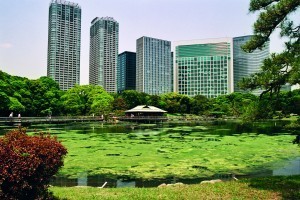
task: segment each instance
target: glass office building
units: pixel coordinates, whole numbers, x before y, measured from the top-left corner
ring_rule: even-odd
[[[238,84],[238,82],[242,80],[245,77],[247,77],[254,73],[258,72],[263,63],[264,60],[269,57],[270,52],[269,41],[265,43],[265,46],[261,49],[257,49],[255,50],[251,53],[246,53],[246,52],[242,50],[241,46],[245,44],[246,42],[250,40],[251,36],[249,34],[248,36],[244,36],[238,37],[233,38],[233,54],[234,76],[234,91],[237,92],[243,92],[243,90],[239,89]],[[256,90],[252,92],[255,94],[260,94],[262,90]]]
[[[117,87],[118,93],[120,93],[125,90],[135,90],[136,88],[136,54],[137,53],[133,52],[126,51],[120,54],[119,53],[118,59],[117,78]]]
[[[218,39],[195,40],[187,41],[181,41],[175,42],[174,71],[174,91],[188,96],[203,95],[210,98],[215,97],[233,92],[233,70],[232,47],[232,38],[220,38]]]
[[[90,41],[89,76],[89,84],[98,85],[102,86],[107,92],[117,92],[117,68],[118,54],[119,32],[119,23],[111,17],[104,17],[100,18],[96,17],[96,18],[92,20],[90,30]]]
[[[80,84],[80,53],[81,31],[81,9],[79,5],[68,1],[58,0],[53,0],[50,2],[49,11],[48,34],[48,44],[47,67],[47,76],[55,80],[59,85],[60,89],[67,90],[71,88],[76,84]]]
[[[171,42],[169,41],[147,37],[144,37],[137,39],[136,56],[136,90],[140,92],[144,92],[153,95],[157,95],[173,91],[171,86],[172,82],[171,77],[172,73],[171,46]]]

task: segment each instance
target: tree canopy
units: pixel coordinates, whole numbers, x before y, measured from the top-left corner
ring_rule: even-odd
[[[33,116],[46,116],[52,113],[52,116],[67,115],[93,115],[98,116],[102,115],[107,116],[111,113],[118,116],[123,115],[125,110],[130,109],[138,105],[150,105],[155,106],[167,111],[170,114],[192,114],[217,117],[226,116],[239,117],[248,120],[252,120],[277,117],[278,112],[287,117],[290,113],[300,114],[300,110],[298,108],[300,104],[300,90],[277,93],[276,86],[280,76],[284,81],[286,78],[285,74],[281,72],[281,68],[271,63],[272,57],[265,61],[263,68],[265,72],[264,76],[254,75],[263,84],[265,88],[272,87],[274,92],[270,92],[259,100],[257,97],[249,93],[235,93],[224,95],[214,98],[208,98],[202,95],[198,95],[191,97],[181,94],[171,92],[160,95],[151,95],[141,92],[131,90],[125,91],[120,94],[111,94],[106,92],[101,86],[89,85],[77,85],[67,91],[60,90],[58,84],[53,80],[47,77],[42,77],[35,80],[14,76],[8,74],[0,71],[0,116],[8,117],[11,112],[14,112],[14,116],[21,112],[22,117]],[[286,58],[277,56],[278,62],[283,62]],[[276,98],[268,98],[276,92]]]
[[[292,85],[300,83],[300,60],[299,56],[300,48],[300,24],[295,24],[289,17],[298,10],[300,6],[300,0],[251,0],[249,11],[252,12],[260,12],[257,20],[254,24],[254,34],[250,41],[245,44],[242,48],[247,52],[251,52],[258,48],[262,48],[269,39],[271,34],[278,28],[280,29],[280,34],[282,38],[286,38],[285,49],[281,54],[272,54],[270,58],[266,59],[262,67],[260,72],[254,74],[248,78],[244,78],[240,84],[241,88],[253,90],[259,88],[266,90],[261,95],[261,96],[267,93],[278,93],[283,85],[288,84]]]
[[[83,85],[81,86],[77,85],[67,91],[61,98],[63,104],[64,110],[65,115],[69,114],[72,115],[84,115],[93,114],[100,115],[108,112],[111,110],[113,99],[113,97],[104,90],[101,86],[89,85]]]

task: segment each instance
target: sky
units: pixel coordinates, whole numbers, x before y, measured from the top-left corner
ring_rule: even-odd
[[[71,0],[80,5],[82,10],[81,37],[81,53],[80,76],[80,84],[88,84],[89,62],[89,32],[91,21],[96,17],[112,17],[119,22],[119,53],[126,51],[136,51],[136,40],[141,37],[145,36],[172,41],[213,38],[230,37],[249,35],[253,33],[252,28],[257,17],[257,13],[249,13],[248,9],[250,0],[135,0]],[[13,75],[36,79],[47,74],[48,22],[48,11],[51,0],[0,0],[0,70]],[[283,41],[280,39],[278,31],[271,35],[270,46],[270,52],[281,52],[283,49]]]

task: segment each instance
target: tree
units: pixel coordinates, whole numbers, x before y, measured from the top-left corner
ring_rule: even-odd
[[[211,105],[210,98],[209,100],[206,96],[202,95],[198,95],[194,96],[191,103],[192,103],[191,108],[191,112],[194,114],[205,114],[205,112],[206,112],[210,109]]]
[[[244,79],[242,83],[244,89],[254,89],[262,87],[265,91],[261,96],[269,92],[278,94],[282,85],[287,83],[296,84],[300,82],[300,60],[299,56],[300,48],[300,25],[295,25],[293,21],[289,20],[290,15],[299,9],[300,4],[300,0],[251,0],[249,11],[252,12],[260,12],[259,16],[254,25],[254,35],[249,42],[247,42],[242,48],[247,52],[251,52],[258,48],[261,48],[269,38],[276,28],[281,28],[280,36],[288,39],[289,40],[285,43],[286,47],[282,53],[278,54],[273,54],[270,58],[265,61],[261,71],[248,78]]]
[[[8,109],[7,109],[9,106],[10,100],[6,93],[1,91],[0,94],[0,111],[5,112],[5,111],[8,112]]]
[[[65,114],[74,115],[85,115],[95,113],[99,115],[101,111],[106,113],[111,111],[112,107],[113,97],[104,90],[101,86],[89,85],[83,85],[81,86],[77,85],[70,89],[61,97],[63,106],[65,110]]]
[[[56,82],[52,79],[48,77],[40,77],[39,79],[30,81],[29,84],[29,94],[23,93],[26,94],[24,101],[29,104],[28,105],[24,105],[26,109],[29,109],[31,115],[38,116],[47,116],[49,113],[50,109],[53,115],[57,115],[61,112],[61,108],[62,104],[60,99],[63,92],[59,89],[59,86],[57,82]],[[25,98],[28,94],[30,96],[26,98]]]
[[[93,86],[89,85],[82,85],[84,86],[75,85],[75,86],[67,91],[66,92],[61,98],[64,109],[64,114],[67,115],[85,115],[89,112],[90,104],[91,106],[91,101],[89,101],[89,94],[92,89]]]
[[[254,12],[259,11],[260,13],[258,18],[254,25],[254,35],[250,41],[244,45],[243,49],[247,51],[247,52],[251,52],[258,48],[261,48],[269,38],[276,28],[281,27],[281,36],[283,37],[285,36],[289,38],[287,45],[287,49],[293,46],[299,48],[299,32],[300,26],[295,24],[287,18],[300,7],[300,0],[251,0],[250,5],[249,11]],[[296,49],[289,49],[295,52]]]
[[[147,104],[153,106],[157,107],[161,107],[162,102],[161,101],[161,97],[158,95],[149,95],[148,97]]]
[[[191,107],[191,98],[185,95],[172,92],[169,93],[166,93],[162,95],[161,96],[161,103],[162,109],[164,109],[170,113],[181,113],[181,114],[189,112]]]
[[[147,104],[147,97],[148,95],[146,93],[140,92],[133,90],[125,90],[121,95],[121,97],[125,100],[127,107],[127,109],[130,109],[135,107],[139,105],[143,105]]]
[[[10,99],[9,108],[10,111],[19,112],[23,112],[25,109],[25,107],[18,101],[19,100],[13,97],[8,98]]]
[[[117,111],[125,111],[127,108],[126,102],[125,102],[124,98],[120,97],[122,96],[117,96],[114,98],[113,105],[113,109]]]
[[[90,113],[96,113],[96,115],[108,114],[108,113],[112,111],[112,106],[114,99],[114,98],[101,87],[100,86],[96,86],[91,92],[89,95],[91,95],[90,99],[92,100],[91,109]]]
[[[275,92],[276,95],[278,95],[282,86],[286,84],[288,82],[289,74],[289,66],[288,62],[289,57],[286,53],[283,53],[278,55],[272,53],[271,57],[264,60],[263,65],[260,72],[255,73],[246,78],[243,78],[241,82],[239,82],[239,87],[246,90],[247,89],[253,90],[258,88],[264,90],[260,95],[260,100],[264,94],[269,93],[270,93],[271,98]]]

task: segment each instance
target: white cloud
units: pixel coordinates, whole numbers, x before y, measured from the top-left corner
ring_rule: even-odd
[[[13,47],[12,43],[1,43],[0,46],[0,48],[7,49]]]

